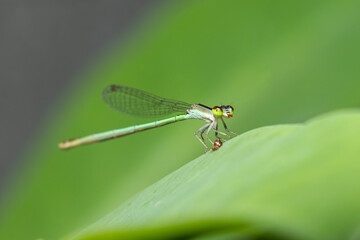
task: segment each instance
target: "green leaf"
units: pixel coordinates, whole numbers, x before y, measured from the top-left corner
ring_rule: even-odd
[[[187,164],[146,189],[82,232],[76,239],[180,239],[184,237],[198,237],[202,235],[237,231],[237,233],[254,237],[271,236],[277,239],[312,239],[349,239],[360,225],[360,190],[359,186],[360,160],[360,110],[347,110],[318,117],[302,125],[283,125],[264,127],[247,132],[228,142],[218,151],[205,154]]]

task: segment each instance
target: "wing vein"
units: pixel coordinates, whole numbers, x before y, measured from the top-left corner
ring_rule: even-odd
[[[105,103],[111,108],[115,110],[126,114],[143,117],[159,117],[168,115],[173,114],[186,114],[186,110],[190,108],[192,105],[181,101],[163,98],[141,90],[126,86],[122,85],[110,85],[103,90],[102,94],[102,98]]]

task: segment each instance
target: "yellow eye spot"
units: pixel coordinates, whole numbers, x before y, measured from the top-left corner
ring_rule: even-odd
[[[217,106],[216,106],[212,108],[212,113],[215,115],[213,116],[219,117],[223,115],[223,112],[221,108]]]

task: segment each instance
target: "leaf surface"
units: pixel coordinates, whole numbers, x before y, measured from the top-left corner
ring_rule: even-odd
[[[205,154],[187,164],[146,189],[88,228],[74,239],[142,239],[150,236],[155,239],[177,239],[185,237],[198,237],[202,235],[236,231],[240,234],[250,234],[250,237],[270,236],[274,239],[347,239],[353,235],[360,221],[360,190],[359,186],[360,158],[360,149],[358,144],[360,137],[360,110],[348,110],[324,115],[300,125],[283,125],[264,127],[247,132],[228,142],[218,151]]]

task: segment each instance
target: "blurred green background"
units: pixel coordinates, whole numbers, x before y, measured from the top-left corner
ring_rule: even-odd
[[[1,203],[0,239],[56,239],[75,232],[92,223],[143,189],[159,180],[203,153],[203,148],[193,134],[203,123],[199,121],[186,121],[119,139],[62,152],[56,147],[59,141],[84,135],[146,122],[153,119],[141,119],[119,114],[108,108],[100,99],[101,90],[109,84],[129,85],[168,98],[209,105],[232,104],[235,109],[234,119],[227,121],[229,128],[240,133],[262,126],[277,124],[302,122],[315,115],[335,109],[359,106],[360,69],[358,65],[360,58],[360,1],[303,1],[299,2],[279,1],[197,1],[165,2],[161,9],[153,12],[122,44],[110,46],[68,90],[49,116],[39,138],[22,157],[26,159]]]

